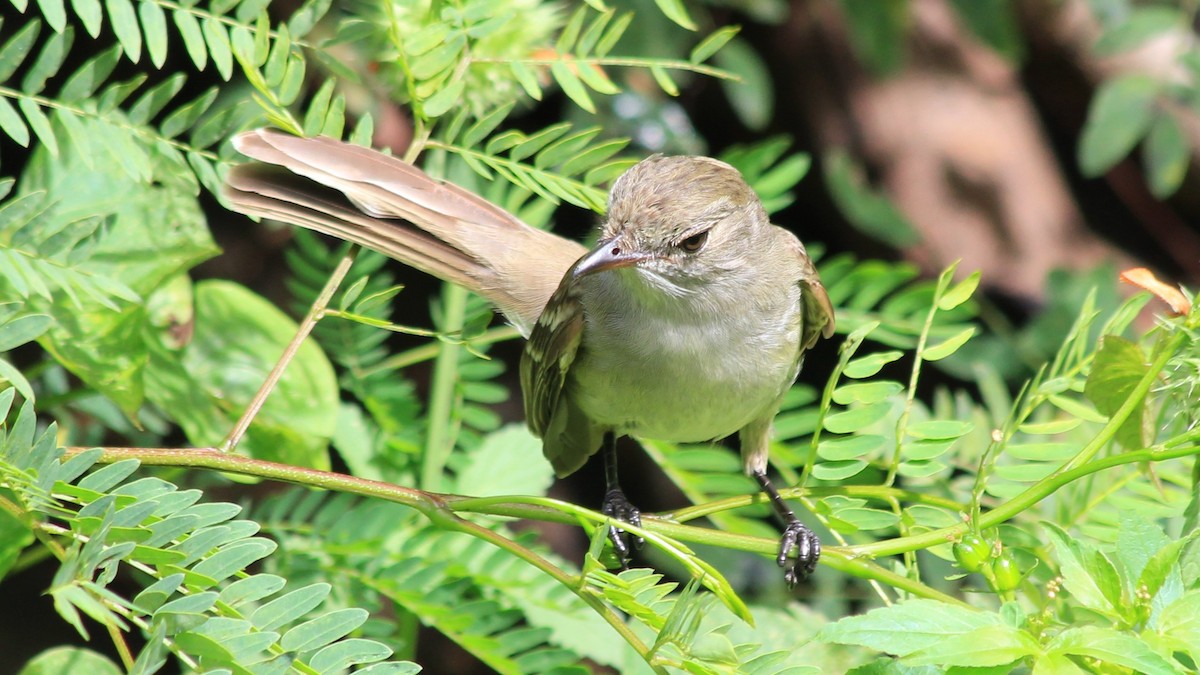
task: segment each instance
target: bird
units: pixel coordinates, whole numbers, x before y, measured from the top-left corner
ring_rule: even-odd
[[[800,370],[806,350],[834,333],[834,308],[802,243],[792,232],[772,224],[758,196],[733,166],[709,157],[653,155],[635,164],[613,182],[596,244],[591,248],[524,223],[501,208],[460,187],[431,178],[417,167],[385,153],[326,137],[303,138],[272,129],[256,129],[235,136],[234,147],[251,160],[230,169],[221,194],[235,211],[304,227],[370,248],[485,297],[526,339],[520,366],[525,418],[557,476],[564,477],[581,468],[598,451],[603,455],[606,489],[601,511],[612,519],[640,527],[642,515],[620,488],[615,444],[622,435],[682,443],[717,441],[737,433],[745,472],[757,481],[783,525],[777,559],[789,588],[814,572],[821,552],[820,538],[797,518],[767,476],[771,424]],[[640,540],[614,525],[607,533],[623,567]]]

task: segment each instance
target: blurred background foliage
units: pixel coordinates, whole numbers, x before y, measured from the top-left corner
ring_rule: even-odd
[[[1047,625],[1094,628],[1042,646],[1045,667],[1094,658],[1106,668],[1170,671],[1196,663],[1197,553],[1173,539],[1195,528],[1194,482],[1185,465],[1131,465],[1108,485],[1074,485],[1014,521],[920,546],[886,549],[1022,496],[1063,466],[1088,464],[1096,437],[1108,451],[1187,447],[1195,422],[1195,324],[1156,324],[1116,271],[1139,265],[1193,289],[1199,280],[1200,51],[1192,0],[642,0],[553,3],[536,0],[315,1],[10,0],[0,23],[0,345],[10,453],[0,499],[1,608],[0,671],[58,672],[70,667],[151,671],[175,654],[171,667],[280,666],[297,653],[314,672],[389,658],[416,660],[430,672],[637,672],[645,663],[587,604],[512,556],[520,546],[587,577],[595,596],[634,617],[664,663],[703,672],[845,670],[888,650],[927,664],[1005,667],[1029,657]],[[729,580],[717,595],[670,592],[694,558],[646,550],[645,560],[668,575],[598,572],[595,536],[564,522],[495,523],[512,550],[439,530],[412,509],[181,469],[100,469],[79,480],[96,456],[55,465],[53,446],[199,447],[225,444],[346,250],[293,228],[250,223],[223,210],[217,195],[234,131],[270,123],[298,132],[344,136],[406,156],[537,224],[583,239],[599,217],[608,180],[651,152],[718,155],[742,169],[779,222],[810,244],[839,313],[839,337],[814,351],[778,422],[775,470],[814,491],[803,502],[827,531],[826,541],[881,556],[881,565],[829,570],[789,598],[770,559],[713,545],[695,548]],[[519,346],[480,301],[362,251],[326,312],[237,446],[247,456],[466,495],[546,494],[585,506],[599,503],[602,480],[587,471],[555,483],[523,428],[514,374]],[[762,507],[726,504],[754,491],[724,447],[629,446],[626,488],[644,510],[700,517],[724,531],[771,538]],[[962,662],[919,641],[874,642],[872,621],[960,621],[955,604],[909,605],[830,623],[906,596],[947,592],[996,611],[954,638],[988,636],[1004,647],[995,663]],[[1153,393],[1118,430],[1102,431],[1159,355],[1165,365]],[[749,601],[756,627],[737,621],[732,590]],[[42,651],[80,640],[90,627],[94,651]],[[202,601],[226,577],[244,585]],[[1076,600],[1059,602],[1049,590],[1064,583]],[[1073,542],[1063,529],[1074,526],[1097,544]],[[700,515],[689,504],[724,504]]]

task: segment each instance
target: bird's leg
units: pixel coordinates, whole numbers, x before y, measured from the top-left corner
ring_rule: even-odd
[[[785,568],[785,581],[790,589],[800,581],[813,573],[821,552],[820,540],[813,531],[799,521],[793,512],[786,504],[779,493],[771,483],[764,470],[756,470],[751,473],[762,489],[769,497],[773,508],[783,527],[777,559],[778,566]],[[789,569],[788,558],[793,549],[796,550],[796,560]]]
[[[814,571],[821,552],[821,546],[818,538],[810,529],[800,522],[767,477],[769,441],[773,413],[750,423],[739,432],[741,452],[746,473],[756,479],[764,493],[769,497],[773,508],[783,527],[777,559],[778,566],[785,568],[785,580],[790,589]],[[788,559],[794,549],[796,553],[795,561],[789,568]]]
[[[606,491],[601,510],[604,515],[640,527],[641,523],[640,510],[631,504],[624,494],[619,484],[618,477],[616,446],[616,435],[610,432],[605,434],[603,444],[603,456],[605,473]],[[608,535],[624,569],[631,558],[631,540],[634,547],[639,548],[644,543],[641,537],[631,537],[626,531],[610,525]]]

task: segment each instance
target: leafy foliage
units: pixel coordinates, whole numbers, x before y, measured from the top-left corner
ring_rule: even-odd
[[[210,669],[251,666],[275,672],[298,666],[317,672],[338,672],[347,665],[383,661],[392,651],[375,640],[343,639],[366,621],[367,611],[353,608],[316,613],[330,592],[327,583],[285,589],[288,580],[270,574],[248,574],[245,569],[277,550],[275,541],[255,536],[260,526],[253,521],[236,519],[242,508],[230,503],[203,502],[200,490],[179,490],[174,484],[156,477],[133,477],[140,464],[132,458],[90,471],[102,452],[94,449],[65,458],[55,442],[55,424],[36,434],[32,405],[24,404],[5,428],[0,469],[7,513],[16,514],[59,557],[60,567],[49,592],[59,613],[86,638],[85,616],[117,634],[138,628],[150,638],[147,645],[127,667],[136,672],[154,672],[172,654],[194,668]],[[127,601],[108,587],[124,569],[145,578],[145,589]],[[16,390],[10,388],[0,398],[6,418]]]

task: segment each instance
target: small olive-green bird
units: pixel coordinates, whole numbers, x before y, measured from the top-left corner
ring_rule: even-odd
[[[225,196],[237,211],[305,227],[371,248],[411,266],[484,296],[527,338],[520,369],[526,419],[559,477],[573,473],[603,447],[607,485],[603,513],[639,526],[641,513],[628,502],[618,483],[615,441],[621,434],[675,442],[706,442],[738,433],[745,469],[769,496],[784,527],[778,557],[790,586],[814,571],[820,553],[820,540],[795,517],[766,477],[771,422],[800,369],[805,351],[835,328],[831,303],[802,244],[792,233],[771,224],[760,200],[734,167],[707,157],[652,156],[629,169],[613,185],[596,246],[591,249],[520,222],[516,217],[461,188],[432,179],[411,164],[381,153],[328,138],[300,138],[267,129],[238,135],[234,145],[254,161],[230,170]],[[631,541],[615,526],[609,535],[622,561],[628,561]]]

